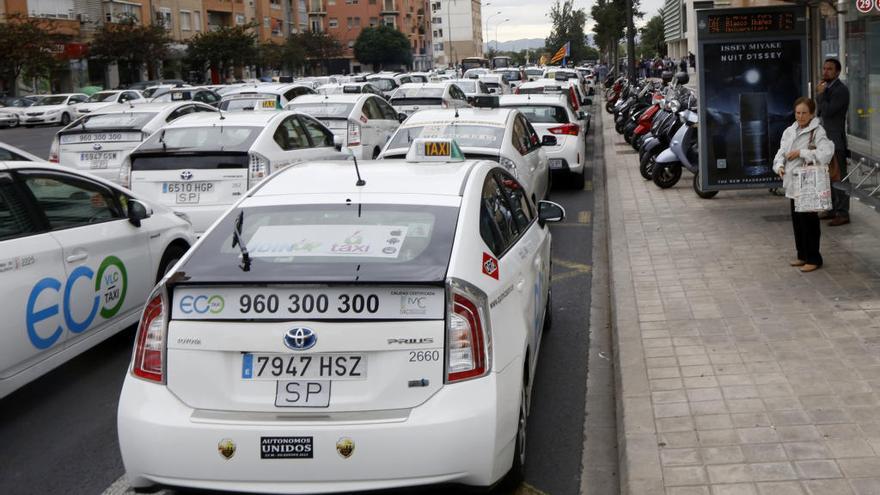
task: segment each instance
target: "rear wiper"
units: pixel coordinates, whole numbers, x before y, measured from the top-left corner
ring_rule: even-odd
[[[249,271],[250,269],[251,261],[249,253],[241,239],[242,233],[243,215],[243,211],[241,211],[235,221],[232,238],[232,248],[239,246],[242,258],[242,263],[239,267],[244,271]]]

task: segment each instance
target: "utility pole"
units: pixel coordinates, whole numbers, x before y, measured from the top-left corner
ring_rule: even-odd
[[[633,11],[632,0],[626,0],[626,9],[627,31],[626,35],[627,41],[627,49],[628,61],[627,65],[629,74],[628,77],[631,83],[636,83],[635,60],[635,45],[634,41],[635,33],[633,17]]]

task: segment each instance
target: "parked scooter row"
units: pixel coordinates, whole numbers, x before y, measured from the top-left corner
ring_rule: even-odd
[[[706,199],[714,197],[718,191],[704,191],[700,188],[699,165],[698,117],[697,96],[685,85],[690,81],[686,71],[675,74],[664,72],[660,82],[644,80],[632,85],[626,81],[616,81],[606,94],[606,110],[615,115],[615,128],[633,148],[639,152],[640,174],[647,180],[651,180],[660,188],[669,188],[677,184],[681,177],[683,168],[693,173],[693,188],[698,196]]]

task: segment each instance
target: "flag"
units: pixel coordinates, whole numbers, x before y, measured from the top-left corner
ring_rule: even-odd
[[[556,63],[558,61],[562,60],[562,59],[570,56],[570,40],[554,54],[550,61],[550,64]]]

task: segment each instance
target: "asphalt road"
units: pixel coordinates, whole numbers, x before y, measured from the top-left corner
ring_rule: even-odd
[[[18,494],[71,493],[100,494],[124,474],[118,447],[115,417],[119,393],[130,356],[134,330],[130,328],[0,401],[0,436],[3,440],[4,453],[0,457],[0,494]],[[543,337],[529,423],[528,446],[525,483],[516,493],[564,495],[579,493],[582,462],[590,308],[593,194],[590,168],[584,190],[565,188],[565,178],[555,179],[552,199],[563,205],[568,213],[566,223],[553,226],[553,327]],[[0,129],[0,140],[40,156],[47,156],[52,137],[59,127]],[[595,157],[595,132],[591,129],[586,156]],[[448,486],[420,491],[427,494],[454,493]],[[113,491],[123,488],[117,482]]]

